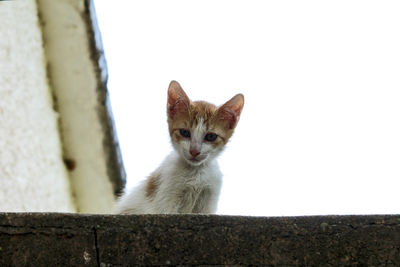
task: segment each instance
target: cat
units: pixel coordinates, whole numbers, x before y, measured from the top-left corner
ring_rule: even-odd
[[[208,214],[215,213],[222,184],[222,175],[216,159],[221,152],[232,135],[239,120],[244,103],[244,98],[243,94],[238,94],[221,106],[217,107],[204,101],[191,101],[178,82],[172,81],[169,86],[168,91],[167,111],[169,132],[174,150],[152,174],[129,193],[123,195],[116,203],[115,210],[116,214],[160,214],[183,213],[203,213]]]

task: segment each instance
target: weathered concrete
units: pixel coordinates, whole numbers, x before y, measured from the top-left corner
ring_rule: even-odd
[[[2,213],[0,217],[0,266],[22,266],[26,265],[39,266],[78,266],[82,265],[103,266],[126,265],[236,265],[240,264],[251,265],[291,265],[337,266],[341,265],[400,266],[400,216],[381,215],[377,216],[334,216],[270,218],[260,217],[243,217],[196,215],[118,215],[36,214],[20,214]]]

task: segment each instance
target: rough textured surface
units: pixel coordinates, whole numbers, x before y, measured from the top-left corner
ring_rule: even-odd
[[[377,216],[336,216],[268,218],[258,217],[240,217],[205,215],[102,215],[42,214],[0,214],[0,266],[12,264],[19,266],[28,263],[33,266],[76,265],[110,266],[121,265],[236,265],[240,264],[253,265],[293,265],[334,266],[344,265],[381,266],[400,266],[400,216],[381,215]]]
[[[115,192],[119,192],[124,185],[124,172],[111,116],[111,110],[107,104],[108,98],[105,85],[106,77],[106,68],[104,59],[101,49],[101,42],[93,16],[91,1],[71,0],[38,0],[39,10],[42,26],[44,43],[48,66],[49,79],[53,90],[57,109],[60,114],[60,126],[65,160],[69,168],[72,186],[76,199],[78,211],[86,213],[111,213],[114,204]]]
[[[67,173],[62,158],[61,146],[57,124],[58,114],[54,111],[49,87],[47,81],[41,34],[38,22],[36,1],[0,1],[0,8],[0,78],[0,211],[48,211],[71,212],[75,211]]]

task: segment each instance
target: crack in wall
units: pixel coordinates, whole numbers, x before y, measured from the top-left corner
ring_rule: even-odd
[[[98,242],[97,231],[95,227],[93,227],[93,231],[95,244],[95,248],[96,258],[97,266],[99,267],[101,266],[100,261],[100,257],[99,253]]]

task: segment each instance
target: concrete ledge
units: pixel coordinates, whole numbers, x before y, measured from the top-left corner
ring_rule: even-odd
[[[313,265],[318,266],[325,265],[387,265],[400,266],[400,215],[354,216],[278,217],[274,218],[201,215],[102,215],[3,213],[0,216],[0,266],[22,266],[26,265],[37,266],[78,266],[82,265],[103,266],[126,265],[175,265],[179,264],[192,265]]]

